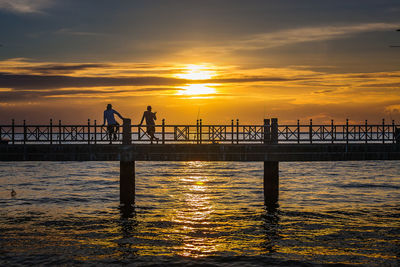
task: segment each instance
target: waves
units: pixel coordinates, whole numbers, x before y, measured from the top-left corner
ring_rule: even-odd
[[[203,162],[136,162],[136,205],[129,218],[123,216],[119,207],[119,163],[107,162],[27,162],[14,163],[0,163],[0,264],[5,265],[57,264],[74,265],[80,264],[101,265],[115,264],[156,265],[164,264],[183,265],[276,266],[335,264],[396,265],[398,261],[400,232],[399,220],[400,216],[400,170],[397,162],[280,163],[280,200],[278,209],[273,211],[266,209],[263,204],[263,163]],[[18,194],[12,198],[10,192],[13,187]]]

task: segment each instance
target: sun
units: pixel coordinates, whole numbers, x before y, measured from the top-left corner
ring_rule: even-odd
[[[205,80],[210,79],[216,75],[216,72],[206,65],[199,65],[191,64],[186,66],[184,72],[182,73],[176,74],[175,76],[183,79],[196,80]]]
[[[188,80],[208,80],[215,76],[216,74],[215,68],[213,66],[204,64],[191,64],[185,66],[183,72],[173,75],[176,77]],[[183,95],[195,96],[202,95],[211,95],[216,93],[216,89],[214,88],[215,84],[205,83],[188,83],[188,84],[178,88],[182,89],[176,94]]]

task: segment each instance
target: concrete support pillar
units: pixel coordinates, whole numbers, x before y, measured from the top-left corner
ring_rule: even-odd
[[[127,207],[133,205],[135,202],[135,162],[129,159],[129,152],[124,152],[121,154],[120,169],[120,203]],[[131,145],[131,119],[123,119],[123,136],[122,143],[125,145]]]
[[[275,161],[264,161],[264,195],[265,203],[267,207],[276,207],[279,197],[279,162]],[[270,140],[267,140],[267,144],[275,145],[278,144],[278,118],[272,118],[271,121],[269,136],[270,134]],[[269,119],[268,121],[264,121],[264,125],[269,123]]]
[[[277,204],[279,197],[279,162],[273,161],[264,161],[264,197],[266,206],[273,206]]]
[[[134,204],[135,202],[135,162],[133,161],[120,161],[120,203],[126,205],[124,206],[129,206]]]

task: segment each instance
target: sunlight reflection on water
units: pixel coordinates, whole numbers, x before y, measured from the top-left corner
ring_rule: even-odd
[[[220,264],[226,262],[239,266],[244,264],[257,265],[273,264],[277,265],[333,263],[385,265],[394,265],[398,262],[400,231],[400,170],[397,162],[280,163],[280,208],[274,212],[266,211],[263,204],[262,177],[262,163],[192,162],[137,162],[136,167],[136,210],[129,218],[124,218],[119,212],[119,163],[96,162],[86,163],[69,162],[20,162],[16,163],[1,163],[0,208],[1,251],[0,264],[78,264],[82,263],[105,264],[125,263],[146,264]],[[18,194],[14,197],[9,196],[12,187]]]

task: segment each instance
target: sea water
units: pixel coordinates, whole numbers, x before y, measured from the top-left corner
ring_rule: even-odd
[[[259,266],[271,265],[282,266],[345,264],[375,266],[398,266],[400,262],[400,161],[370,161],[366,162],[336,162],[280,163],[280,191],[279,208],[270,210],[264,206],[263,183],[263,163],[253,162],[136,162],[136,207],[128,216],[121,212],[119,205],[119,162],[0,162],[0,265],[113,265],[130,264],[136,266],[156,265]],[[17,193],[11,197],[12,188]]]

